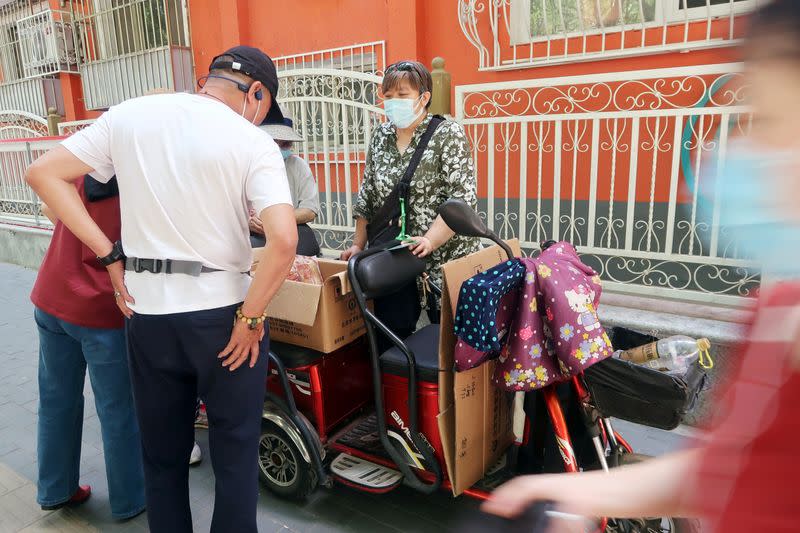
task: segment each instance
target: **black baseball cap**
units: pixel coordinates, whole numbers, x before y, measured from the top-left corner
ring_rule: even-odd
[[[262,83],[272,97],[272,104],[264,122],[270,121],[282,121],[284,117],[277,102],[277,96],[279,84],[276,68],[271,58],[259,48],[241,45],[229,49],[213,58],[208,71],[216,69],[229,69],[246,75],[254,80]],[[233,60],[224,59],[226,56]]]

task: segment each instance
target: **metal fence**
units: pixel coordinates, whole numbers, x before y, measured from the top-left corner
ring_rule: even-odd
[[[298,153],[308,162],[319,185],[322,212],[313,225],[318,231],[324,248],[331,250],[344,250],[354,228],[352,213],[353,195],[358,191],[363,173],[367,147],[373,131],[383,120],[384,111],[377,103],[377,88],[381,80],[378,75],[331,69],[297,69],[278,73],[281,81],[278,99],[295,121],[299,132],[304,140],[298,144]]]
[[[327,49],[273,58],[278,71],[315,68],[343,70],[373,74],[381,74],[386,66],[385,41],[377,41],[349,46]]]
[[[158,89],[180,91],[192,91],[194,84],[187,7],[185,0],[76,0],[70,3],[83,53],[83,59],[79,68],[82,79],[86,107],[90,109],[104,109],[130,98],[141,96]]]
[[[477,51],[480,70],[499,70],[525,68],[545,64],[555,64],[717,47],[734,45],[739,41],[745,29],[741,15],[755,8],[766,0],[458,0],[458,15],[463,34]]]
[[[25,171],[32,161],[59,143],[57,139],[38,140],[34,139],[21,139],[12,141],[0,141],[0,221],[25,224],[41,227],[48,227],[51,223],[41,214],[41,203],[36,195],[24,180]]]
[[[22,79],[52,76],[61,72],[76,73],[78,61],[81,51],[75,40],[71,17],[68,11],[51,9],[47,1],[28,1],[6,2],[0,9],[0,82],[7,83]]]
[[[612,289],[635,293],[734,304],[759,285],[757,266],[738,252],[735,239],[719,222],[719,193],[724,175],[707,164],[717,156],[724,156],[730,138],[747,133],[752,115],[743,104],[745,91],[738,64],[729,64],[465,86],[456,87],[457,115],[471,140],[479,187],[482,216],[504,238],[519,237],[527,253],[535,253],[543,239],[566,239],[577,245],[585,260],[599,271]]]
[[[324,248],[329,251],[344,249],[354,230],[352,211],[353,195],[358,191],[363,173],[367,148],[372,132],[383,119],[384,111],[378,104],[378,88],[386,62],[384,41],[380,41],[275,58],[280,80],[279,100],[285,112],[293,118],[296,128],[304,139],[298,146],[298,152],[309,164],[319,186],[322,212],[312,226],[316,229]]]

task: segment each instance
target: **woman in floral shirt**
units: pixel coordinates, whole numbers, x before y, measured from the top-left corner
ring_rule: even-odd
[[[367,247],[367,226],[403,175],[420,139],[432,118],[427,109],[430,105],[432,81],[430,73],[420,62],[402,61],[387,67],[381,90],[388,119],[374,133],[368,150],[364,176],[354,209],[356,228],[353,244],[340,255],[344,261]],[[461,198],[474,208],[477,202],[475,174],[468,141],[459,123],[447,120],[438,126],[414,174],[411,184],[407,232],[416,243],[409,247],[416,256],[428,258],[428,273],[436,281],[440,281],[442,264],[475,251],[479,248],[479,240],[455,235],[437,214],[438,207],[449,198]],[[393,295],[384,301],[375,301],[375,313],[399,335],[406,336],[413,332],[421,309],[422,289],[411,284],[404,296]]]

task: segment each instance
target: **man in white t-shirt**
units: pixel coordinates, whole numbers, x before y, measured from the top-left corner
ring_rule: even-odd
[[[149,527],[152,532],[191,532],[187,459],[193,445],[193,420],[197,395],[206,403],[217,489],[211,531],[256,532],[257,457],[268,350],[264,311],[287,273],[294,256],[297,237],[294,212],[283,160],[276,144],[258,127],[268,114],[279,119],[277,74],[271,59],[259,49],[238,46],[215,58],[199,94],[165,94],[130,100],[112,108],[89,127],[77,133],[36,161],[28,170],[27,181],[71,231],[96,254],[109,271],[119,308],[125,314],[133,390],[142,439]],[[89,172],[107,181],[115,169],[119,186],[122,224],[122,241],[112,244],[87,214],[70,181]],[[268,241],[255,278],[247,276],[252,259],[248,233],[248,204],[260,215]]]

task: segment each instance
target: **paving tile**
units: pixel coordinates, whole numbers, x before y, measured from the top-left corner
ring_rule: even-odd
[[[19,533],[93,533],[101,531],[84,519],[78,516],[69,510],[62,510],[51,514],[39,520],[33,524],[19,531]]]
[[[7,466],[0,462],[0,495],[2,495],[15,490],[29,483],[29,480],[23,477]]]

